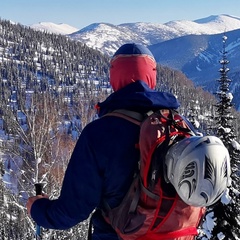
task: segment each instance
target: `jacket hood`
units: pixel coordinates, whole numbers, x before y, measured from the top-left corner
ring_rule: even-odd
[[[146,83],[142,81],[136,81],[113,93],[103,102],[97,104],[98,112],[99,117],[100,117],[109,112],[113,111],[117,109],[125,109],[139,112],[144,113],[150,110],[156,110],[160,108],[177,109],[180,105],[178,101],[175,96],[170,93],[166,92],[160,92],[150,89]]]

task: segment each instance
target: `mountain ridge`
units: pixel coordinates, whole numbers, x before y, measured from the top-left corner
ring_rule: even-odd
[[[117,48],[128,41],[140,43],[146,45],[151,45],[186,35],[195,34],[199,35],[204,34],[215,34],[236,29],[240,29],[240,19],[239,17],[224,14],[220,15],[212,15],[206,18],[199,19],[192,21],[184,20],[170,21],[164,24],[158,23],[148,23],[144,22],[130,23],[125,23],[117,25],[102,22],[100,23],[93,23],[81,29],[66,35],[71,38],[86,44],[89,47],[100,50],[101,52],[110,56],[115,52]],[[32,25],[32,28],[36,29],[36,26]]]
[[[182,72],[197,85],[202,87],[211,92],[215,92],[218,84],[216,80],[220,78],[219,70],[221,67],[220,61],[222,58],[223,45],[225,45],[226,55],[229,62],[228,67],[230,71],[227,76],[232,80],[232,84],[230,86],[230,91],[236,96],[240,95],[238,93],[240,85],[239,80],[240,66],[239,62],[240,56],[240,28],[229,32],[210,35],[190,35],[177,38],[153,45],[149,46],[149,48],[152,52],[157,62],[163,66],[167,66],[173,69],[179,70]],[[234,102],[236,109],[240,110],[240,99],[235,96]],[[225,39],[223,44],[223,38]]]
[[[67,24],[63,23],[56,24],[51,22],[41,22],[34,24],[30,25],[30,28],[32,28],[36,30],[49,32],[50,33],[60,34],[65,35],[70,34],[74,32],[78,31],[78,29],[74,27]]]
[[[164,24],[158,23],[146,23],[142,22],[132,23],[125,23],[118,25],[107,23],[94,23],[82,29],[67,35],[71,39],[84,43],[89,47],[98,50],[108,56],[112,56],[117,49],[123,44],[130,42],[139,43],[148,46],[153,53],[158,63],[171,68],[181,71],[197,85],[203,86],[207,90],[212,92],[216,88],[215,84],[218,77],[220,65],[219,60],[221,59],[222,43],[222,37],[224,33],[229,37],[226,43],[227,56],[230,61],[229,65],[230,71],[229,75],[233,82],[231,91],[236,92],[239,87],[238,78],[240,70],[239,60],[240,46],[239,47],[240,39],[240,17],[224,14],[219,15],[213,15],[192,21],[184,20],[170,21]],[[235,99],[236,108],[240,111],[240,99]],[[236,31],[234,35],[233,31]]]

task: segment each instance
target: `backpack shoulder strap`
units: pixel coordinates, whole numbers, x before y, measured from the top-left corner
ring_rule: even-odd
[[[141,124],[144,119],[144,115],[138,112],[133,111],[124,109],[118,109],[104,115],[105,116],[114,116],[123,118],[127,120],[136,124],[137,125],[141,125]]]

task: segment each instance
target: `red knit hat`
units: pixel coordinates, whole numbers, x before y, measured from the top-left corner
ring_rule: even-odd
[[[137,44],[125,44],[118,49],[114,55],[110,63],[111,64],[110,71],[110,83],[114,91],[116,91],[124,87],[129,84],[138,80],[141,80],[147,83],[150,88],[154,89],[156,85],[156,62],[152,54],[149,49],[144,46]]]

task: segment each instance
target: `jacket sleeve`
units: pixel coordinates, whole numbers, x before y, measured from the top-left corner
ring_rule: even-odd
[[[89,214],[98,206],[100,201],[103,182],[101,175],[101,170],[99,164],[99,155],[96,159],[95,148],[91,143],[87,128],[89,127],[86,127],[81,134],[75,147],[67,168],[59,198],[55,200],[43,199],[36,200],[32,206],[31,211],[31,215],[35,222],[44,228],[57,229],[63,230],[71,227],[88,218]]]

